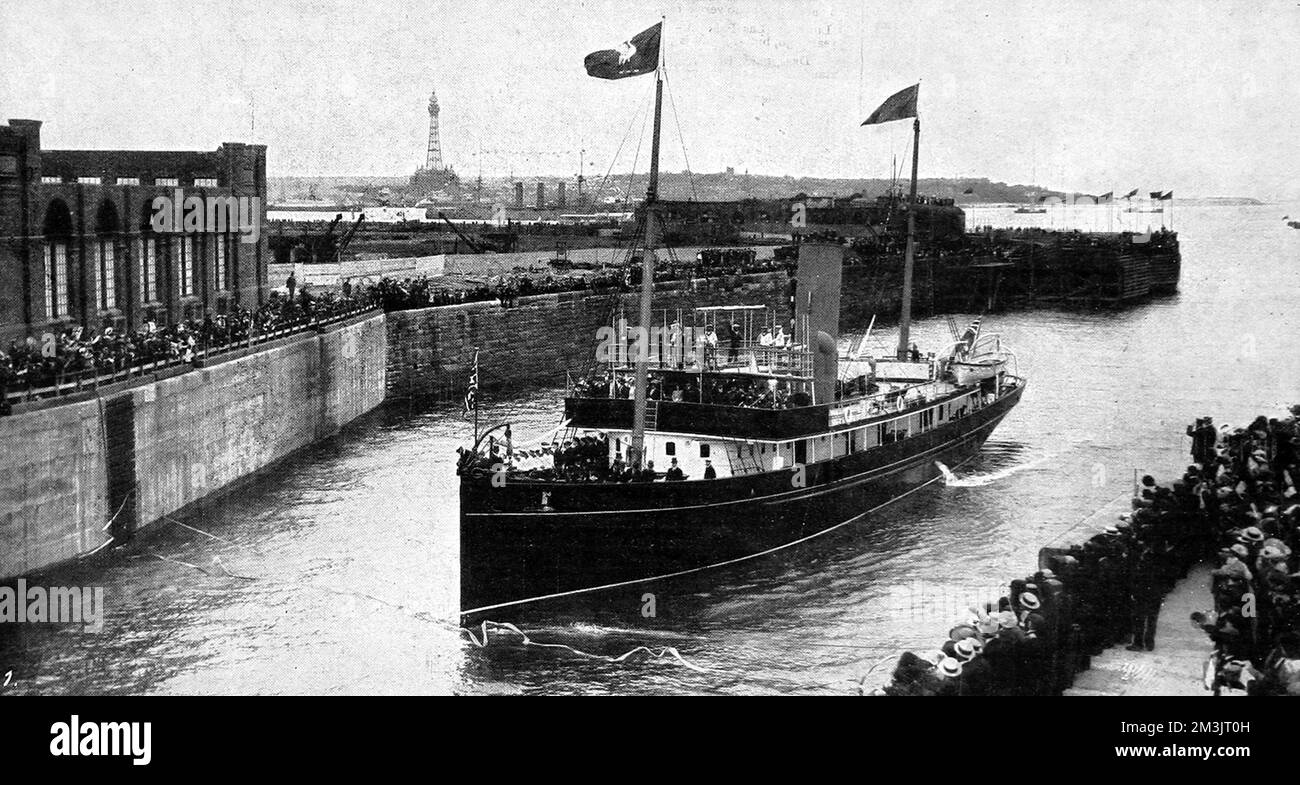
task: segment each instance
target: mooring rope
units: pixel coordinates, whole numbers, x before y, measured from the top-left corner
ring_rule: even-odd
[[[111,528],[131,497],[135,492],[134,487],[124,498],[118,509],[103,527],[101,527],[101,532],[104,532]],[[92,556],[99,552],[116,541],[116,538],[110,535],[109,539],[102,543],[91,551],[77,554],[76,558],[79,560]]]
[[[165,515],[161,517],[163,520],[209,538],[235,547],[256,550],[256,549],[209,533],[198,528]]]
[[[519,636],[525,646],[563,649],[586,658],[601,660],[612,663],[623,663],[636,654],[644,652],[654,659],[670,658],[695,672],[708,673],[706,669],[687,661],[675,647],[668,646],[655,650],[645,646],[639,646],[616,657],[588,653],[564,644],[538,642],[533,640],[517,626],[509,623],[485,621],[481,625],[482,639],[477,638],[472,630],[462,627],[457,628],[459,632],[464,633],[477,648],[486,648],[489,641],[489,628],[509,631]],[[195,564],[150,551],[149,555],[161,561],[197,570],[211,577],[226,577],[248,581],[266,581],[273,584],[311,588],[333,594],[361,597],[402,612],[414,619],[446,628],[451,626],[444,621],[431,618],[428,614],[411,611],[402,605],[360,592],[340,590],[309,583],[282,581],[238,574],[230,571],[218,556],[214,558],[214,563],[221,572],[217,573]]]
[[[589,659],[595,659],[613,663],[623,663],[635,654],[644,652],[654,659],[672,658],[686,668],[701,673],[708,673],[708,670],[685,659],[675,647],[670,646],[662,647],[657,651],[645,646],[638,646],[616,657],[589,653],[564,644],[533,641],[525,632],[515,625],[510,623],[485,620],[481,624],[482,641],[476,637],[473,630],[463,627],[459,628],[460,632],[464,633],[475,646],[481,649],[486,648],[489,642],[489,629],[505,630],[519,636],[525,646],[544,648],[562,649]]]

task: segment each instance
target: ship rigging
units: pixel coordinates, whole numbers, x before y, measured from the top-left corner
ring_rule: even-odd
[[[459,461],[461,516],[461,612],[464,617],[509,613],[532,602],[641,584],[762,556],[847,525],[940,477],[939,463],[955,468],[969,460],[1021,397],[1025,385],[1001,336],[981,336],[978,320],[940,354],[922,354],[910,340],[920,128],[917,106],[919,83],[890,96],[862,125],[912,118],[914,137],[899,336],[893,355],[872,357],[856,341],[842,357],[837,342],[843,244],[806,238],[799,246],[793,313],[752,303],[653,311],[654,273],[661,236],[658,188],[663,77],[660,53],[661,21],[619,49],[593,53],[586,60],[589,75],[610,79],[656,73],[654,122],[636,324],[614,314],[599,339],[597,369],[566,388],[563,423],[536,443],[516,445],[506,423],[481,435]]]

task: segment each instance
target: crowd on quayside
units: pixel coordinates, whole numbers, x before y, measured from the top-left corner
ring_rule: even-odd
[[[9,395],[50,388],[82,376],[123,373],[152,364],[193,363],[202,351],[240,345],[257,336],[283,330],[306,329],[328,318],[365,308],[366,301],[325,291],[316,297],[305,288],[290,298],[273,292],[270,301],[256,310],[240,309],[225,314],[210,314],[202,319],[188,319],[164,326],[148,318],[134,331],[118,330],[109,323],[98,331],[70,325],[50,341],[29,336],[25,341],[13,341],[0,352],[0,415],[10,414]]]
[[[35,395],[76,378],[129,372],[151,364],[192,363],[202,351],[238,345],[255,336],[286,329],[308,329],[322,319],[375,306],[391,311],[499,300],[503,307],[512,307],[520,296],[573,291],[629,291],[639,282],[639,270],[596,271],[591,274],[534,277],[517,273],[492,277],[482,284],[449,284],[424,276],[400,280],[385,277],[370,285],[354,285],[351,280],[344,281],[339,292],[323,289],[314,295],[306,285],[299,289],[293,275],[284,283],[287,295],[272,291],[270,302],[255,310],[240,309],[224,314],[211,313],[201,319],[185,319],[169,325],[146,319],[136,330],[121,330],[109,324],[98,330],[69,325],[50,343],[31,336],[0,349],[0,417],[11,413],[13,394]],[[743,256],[723,255],[704,268],[697,265],[676,265],[661,267],[655,279],[666,281],[772,271],[787,268],[780,262],[752,260],[753,253]]]
[[[957,621],[940,650],[927,658],[908,651],[899,658],[890,683],[872,695],[1060,695],[1093,657],[1110,645],[1126,645],[1130,651],[1144,652],[1156,649],[1156,626],[1163,598],[1192,565],[1212,560],[1212,611],[1194,614],[1190,621],[1205,630],[1214,646],[1205,686],[1216,693],[1231,687],[1253,695],[1300,695],[1300,568],[1295,553],[1300,547],[1300,405],[1283,418],[1258,417],[1246,427],[1216,427],[1208,416],[1188,427],[1193,464],[1168,488],[1144,476],[1131,513],[1080,545],[1042,551],[1039,571],[1010,583],[1008,592],[997,601],[970,609],[970,615]]]

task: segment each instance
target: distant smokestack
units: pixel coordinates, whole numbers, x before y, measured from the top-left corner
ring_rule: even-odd
[[[545,186],[543,182],[538,182],[536,188],[536,208],[540,210],[545,208]]]
[[[524,206],[524,184],[521,182],[515,182],[515,207],[522,209]]]
[[[566,207],[566,183],[562,181],[563,182],[558,183],[557,190],[557,206],[562,209]]]

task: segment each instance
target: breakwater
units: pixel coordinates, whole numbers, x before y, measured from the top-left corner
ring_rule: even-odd
[[[84,555],[189,506],[296,451],[337,432],[343,426],[382,403],[385,394],[386,352],[383,314],[371,315],[210,360],[198,368],[177,368],[149,377],[23,408],[0,420],[0,440],[7,446],[0,453],[0,577],[12,577]]]
[[[1181,270],[1181,252],[1177,233],[1163,231],[1148,235],[1065,232],[1034,229],[988,229],[945,243],[922,243],[918,251],[914,276],[914,312],[920,314],[1003,311],[1029,307],[1110,308],[1177,291]],[[874,315],[888,321],[897,318],[901,303],[902,250],[896,247],[875,245],[858,247],[844,271],[843,322],[862,325]]]

